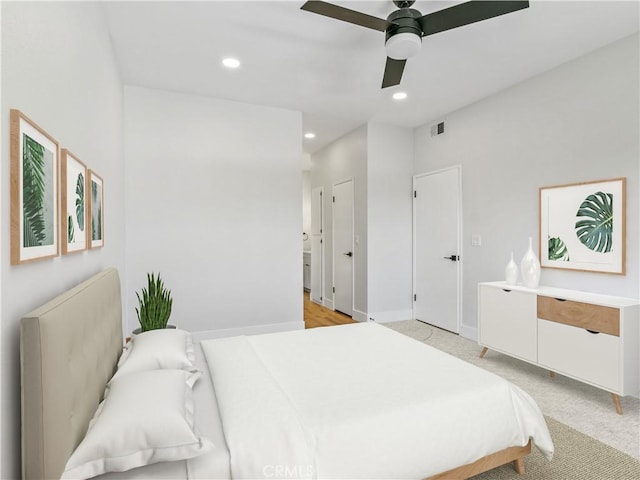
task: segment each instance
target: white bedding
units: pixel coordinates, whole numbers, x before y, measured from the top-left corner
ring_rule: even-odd
[[[196,429],[214,443],[215,449],[211,452],[198,457],[183,461],[158,463],[134,469],[124,472],[106,474],[94,478],[98,480],[146,480],[150,479],[179,480],[203,480],[226,479],[231,478],[229,467],[229,455],[221,425],[216,398],[210,377],[207,373],[207,365],[200,347],[195,345],[195,365],[204,373],[193,387],[193,392],[195,407],[194,413]]]
[[[541,412],[530,396],[504,379],[379,325],[368,323],[274,334],[202,341],[202,345],[214,385],[227,444],[231,453],[231,474],[236,478],[422,478],[446,471],[508,447],[526,445],[530,438],[548,459],[553,455],[553,444]]]

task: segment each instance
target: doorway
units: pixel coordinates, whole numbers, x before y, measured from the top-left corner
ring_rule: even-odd
[[[461,315],[462,258],[461,229],[461,166],[457,166],[413,177],[414,178],[414,318],[458,334]]]
[[[334,309],[349,316],[353,316],[353,293],[354,287],[353,283],[354,235],[354,197],[353,180],[350,179],[333,185],[332,198],[333,240],[333,285]]]

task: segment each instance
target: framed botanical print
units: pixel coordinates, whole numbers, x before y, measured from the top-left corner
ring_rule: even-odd
[[[104,184],[103,179],[92,170],[89,170],[87,188],[89,211],[87,234],[89,249],[104,247]]]
[[[59,252],[58,182],[59,152],[58,142],[19,110],[11,109],[10,114],[10,219],[11,224],[10,239],[10,264],[15,265],[58,256]]]
[[[540,188],[540,263],[544,267],[620,274],[625,275],[626,241],[626,178],[613,179]]]
[[[62,255],[87,250],[87,234],[86,230],[87,220],[87,209],[86,190],[87,166],[68,150],[63,148],[61,152],[61,236]]]

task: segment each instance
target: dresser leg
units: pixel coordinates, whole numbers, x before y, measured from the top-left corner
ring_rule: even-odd
[[[479,356],[479,358],[483,358],[486,353],[487,353],[488,349],[488,347],[483,347],[483,348]]]
[[[551,371],[549,371],[549,374],[551,378],[555,378],[555,372]]]
[[[622,415],[623,413],[622,407],[621,407],[618,395],[611,393],[616,411],[619,415]]]

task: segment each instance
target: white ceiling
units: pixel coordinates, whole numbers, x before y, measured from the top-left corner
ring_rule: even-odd
[[[313,153],[350,130],[371,120],[410,127],[438,121],[448,113],[639,30],[639,1],[532,1],[527,9],[424,38],[421,53],[407,62],[401,85],[384,90],[380,88],[385,61],[383,33],[299,10],[304,1],[235,1],[165,2],[104,2],[104,6],[124,84],[174,91],[303,111],[303,130],[317,133],[315,140],[303,140],[305,153]],[[397,8],[390,1],[337,1],[333,3],[383,18]],[[413,7],[426,14],[461,2],[418,0]],[[220,66],[223,56],[236,56],[243,65],[233,72]],[[401,89],[410,96],[403,102],[392,101],[391,94]]]

